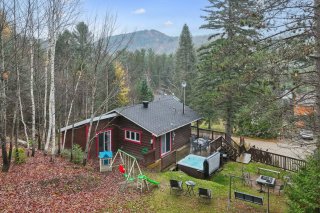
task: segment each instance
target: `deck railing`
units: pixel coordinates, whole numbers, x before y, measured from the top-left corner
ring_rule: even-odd
[[[251,159],[254,161],[262,163],[287,170],[295,172],[302,170],[300,169],[306,166],[306,161],[299,159],[294,158],[265,151],[257,149],[251,147],[248,151],[251,155]]]
[[[199,137],[206,137],[212,140],[214,140],[220,137],[220,136],[224,136],[225,134],[224,132],[212,130],[209,129],[199,128]],[[191,126],[191,132],[193,135],[197,135],[197,127],[195,126]]]
[[[143,157],[144,161],[143,163],[146,167],[147,166],[155,162],[155,149],[151,150],[144,154],[143,155],[144,159]]]
[[[176,163],[176,151],[173,151],[169,153],[163,157],[162,156],[161,163],[161,171],[165,169],[171,165],[175,163]]]
[[[223,137],[221,136],[216,139],[210,142],[209,147],[210,145],[210,153],[216,152],[218,148],[220,148],[222,145]]]

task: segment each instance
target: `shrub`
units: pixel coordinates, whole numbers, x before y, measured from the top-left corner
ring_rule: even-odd
[[[64,149],[63,151],[62,149],[61,155],[63,158],[70,159],[71,151],[70,149]]]
[[[75,164],[80,164],[82,162],[83,156],[84,154],[80,145],[76,144],[74,144],[72,150],[73,158],[72,162],[77,163]]]
[[[25,150],[22,148],[18,148],[18,154],[16,153],[16,149],[13,150],[14,160],[15,163],[17,164],[21,164],[26,162],[26,157]]]
[[[309,157],[306,163],[306,167],[301,170],[297,173],[293,175],[292,180],[292,184],[286,188],[286,192],[288,196],[289,212],[299,213],[308,212],[316,212],[320,207],[320,183],[319,185],[320,177],[320,153],[318,150],[314,155]]]

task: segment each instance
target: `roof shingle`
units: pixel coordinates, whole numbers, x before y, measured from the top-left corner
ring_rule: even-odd
[[[159,136],[179,128],[197,120],[202,119],[197,113],[187,106],[185,106],[185,111],[183,115],[183,105],[176,97],[172,96],[165,96],[157,100],[149,103],[148,108],[144,108],[143,104],[139,104],[115,109],[110,113],[115,112],[121,115],[130,120],[139,126],[145,129],[156,136]]]

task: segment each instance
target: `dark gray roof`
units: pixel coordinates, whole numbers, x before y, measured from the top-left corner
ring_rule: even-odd
[[[187,106],[185,106],[185,112],[183,115],[183,104],[176,97],[172,96],[164,96],[148,104],[148,108],[144,108],[143,104],[139,104],[131,106],[124,107],[113,110],[110,113],[116,112],[144,129],[148,131],[156,136],[159,136],[174,130],[198,120],[202,118],[198,114]]]

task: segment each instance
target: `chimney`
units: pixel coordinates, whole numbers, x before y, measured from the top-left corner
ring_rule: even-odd
[[[147,101],[143,101],[143,108],[148,108],[148,106],[149,102]]]

